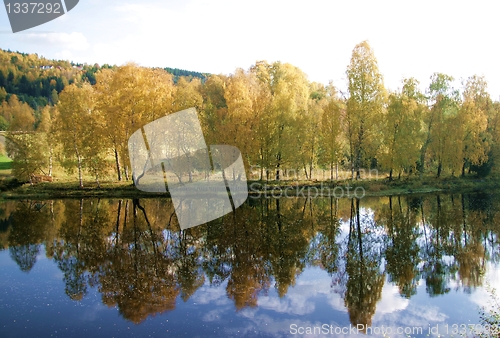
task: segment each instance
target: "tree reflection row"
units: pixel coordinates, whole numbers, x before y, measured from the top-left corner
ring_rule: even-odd
[[[44,247],[47,257],[53,260],[63,273],[66,294],[73,300],[81,300],[91,288],[97,288],[105,304],[117,307],[124,318],[139,324],[149,316],[174,310],[178,301],[187,301],[203,285],[225,287],[227,296],[233,301],[237,310],[257,306],[259,296],[266,295],[273,288],[280,297],[284,297],[306,267],[318,266],[330,274],[332,291],[340,294],[349,313],[351,323],[370,325],[386,279],[398,286],[401,296],[407,298],[416,294],[418,285],[424,282],[426,291],[432,297],[447,293],[454,284],[468,293],[481,285],[486,261],[497,262],[499,257],[497,235],[500,229],[494,221],[500,210],[499,196],[486,194],[468,195],[435,195],[419,197],[395,197],[355,199],[251,199],[234,213],[204,225],[180,231],[171,201],[167,199],[113,200],[100,199],[52,201],[24,201],[3,203],[1,211],[0,244],[23,271],[30,272]]]

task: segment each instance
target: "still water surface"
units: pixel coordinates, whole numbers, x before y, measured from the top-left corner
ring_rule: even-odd
[[[0,203],[0,337],[180,337],[240,336],[283,337],[316,329],[316,335],[343,337],[380,336],[381,330],[392,330],[391,337],[405,336],[396,333],[398,329],[412,332],[409,336],[426,336],[438,332],[450,336],[455,325],[480,324],[479,308],[488,305],[487,283],[500,287],[499,245],[500,194],[442,195],[353,199],[251,199],[234,213],[201,226],[180,231],[170,199],[113,200],[107,199],[19,201]]]

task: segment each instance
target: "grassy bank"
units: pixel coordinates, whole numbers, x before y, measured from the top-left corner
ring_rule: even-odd
[[[486,178],[479,178],[471,176],[463,177],[456,177],[438,178],[427,176],[421,179],[416,177],[390,181],[387,179],[371,179],[355,181],[347,180],[332,183],[327,181],[311,181],[291,182],[287,181],[277,182],[254,182],[254,187],[258,187],[253,192],[257,194],[266,192],[270,195],[278,195],[288,189],[288,196],[293,195],[296,191],[300,195],[324,195],[329,193],[337,197],[341,197],[342,193],[349,198],[355,195],[372,196],[384,196],[439,192],[465,192],[494,191],[500,188],[500,176],[493,176]]]
[[[337,182],[321,181],[248,181],[249,193],[254,196],[272,197],[287,196],[292,197],[315,196],[355,197],[372,196],[383,196],[427,193],[438,192],[461,192],[494,191],[500,188],[500,177],[496,176],[480,179],[472,176],[455,178],[451,177],[438,179],[434,177],[426,176],[421,179],[417,177],[400,180],[377,179],[356,181],[346,180]],[[37,199],[60,198],[99,197],[139,198],[166,197],[165,193],[149,193],[140,191],[129,181],[125,182],[107,181],[102,183],[99,189],[95,182],[87,181],[84,188],[78,188],[78,182],[73,179],[59,180],[50,183],[46,182],[33,185],[16,183],[8,174],[3,172],[9,169],[0,170],[0,186],[1,192],[0,197],[4,199]]]

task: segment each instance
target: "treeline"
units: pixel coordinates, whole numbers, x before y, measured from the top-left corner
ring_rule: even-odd
[[[59,95],[57,103],[48,105],[37,113],[13,95],[2,105],[0,113],[9,132],[7,146],[9,155],[14,158],[14,174],[23,180],[38,172],[52,173],[52,163],[59,163],[69,170],[78,170],[81,187],[85,170],[97,180],[114,168],[118,180],[131,178],[127,141],[131,134],[146,124],[163,116],[194,106],[199,113],[207,144],[225,144],[237,146],[241,150],[247,168],[260,173],[260,179],[281,180],[291,170],[300,170],[310,179],[314,168],[328,169],[332,180],[336,179],[339,168],[349,170],[353,179],[361,178],[362,168],[376,168],[387,172],[392,180],[394,176],[431,173],[436,176],[476,174],[487,175],[495,166],[500,144],[500,103],[492,101],[488,93],[486,79],[478,76],[468,77],[460,89],[453,88],[453,77],[440,73],[432,74],[430,87],[422,92],[415,78],[403,79],[401,88],[392,92],[386,90],[372,50],[366,41],[355,46],[347,72],[347,92],[343,93],[332,84],[327,86],[309,81],[301,70],[287,63],[258,61],[247,70],[237,69],[232,75],[211,75],[204,82],[199,78],[187,79],[181,76],[175,84],[172,75],[162,69],[143,68],[133,64],[112,68],[102,68],[95,72],[95,84],[76,76]]]
[[[173,79],[174,83],[177,83],[180,77],[184,77],[188,79],[188,80],[192,80],[193,78],[197,78],[201,80],[203,82],[211,75],[207,73],[202,73],[193,71],[189,71],[181,69],[175,68],[165,67],[164,70],[173,75]]]

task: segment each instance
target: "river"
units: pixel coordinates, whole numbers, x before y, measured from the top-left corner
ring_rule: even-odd
[[[361,335],[398,337],[409,336],[474,336],[488,329],[480,319],[481,307],[488,306],[492,296],[487,288],[500,287],[499,244],[500,194],[434,194],[418,196],[366,197],[361,199],[309,198],[251,198],[234,212],[203,225],[185,230],[179,228],[171,201],[167,199],[86,199],[6,201],[0,204],[0,336],[5,337],[113,337],[165,337],[219,337],[224,336],[261,337],[316,336],[352,337]]]

